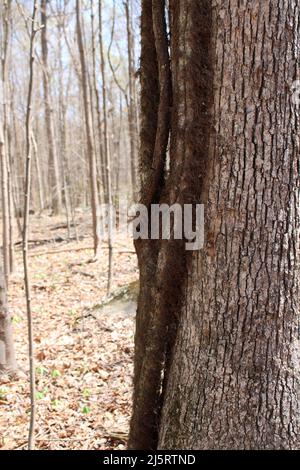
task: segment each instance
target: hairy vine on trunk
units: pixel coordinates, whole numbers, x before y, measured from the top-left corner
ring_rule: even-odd
[[[210,10],[205,4],[200,14],[202,26],[194,25],[197,33],[192,36],[186,21],[200,17],[193,2],[170,1],[170,17],[171,49],[168,43],[165,2],[154,0],[143,3],[142,28],[142,125],[140,161],[142,176],[141,202],[149,207],[154,203],[180,204],[200,202],[206,173],[210,125],[208,114],[211,96],[209,32]],[[134,401],[129,443],[129,447],[135,449],[155,449],[157,445],[161,411],[178,323],[184,295],[188,258],[185,249],[184,240],[137,240],[136,245],[140,270],[140,292],[138,306],[136,335]],[[170,172],[166,176],[165,165],[169,138],[170,142]],[[204,79],[194,78],[191,61],[198,67]],[[187,46],[191,48],[188,63],[181,52]],[[157,62],[157,81],[153,81],[153,70],[154,56]],[[201,133],[196,124],[195,117],[201,123]],[[202,43],[202,52],[196,49]],[[154,40],[155,48],[149,49]],[[190,111],[196,109],[198,116]],[[199,105],[191,106],[195,100]],[[159,101],[153,101],[158,95]]]
[[[164,172],[170,127],[171,81],[165,11],[165,2],[142,0],[142,20],[141,83],[142,88],[141,105],[142,117],[141,128],[140,171],[142,176],[140,201],[149,208],[152,203],[159,202],[165,186],[165,177]],[[155,301],[157,293],[156,284],[157,264],[160,247],[160,242],[155,240],[136,240],[136,249],[139,263],[141,284],[138,304],[135,345],[134,406],[129,443],[129,448],[152,448],[157,438],[155,435],[157,426],[156,419],[157,400],[159,395],[162,367],[160,358],[163,347],[162,338],[157,337],[153,349],[150,339],[151,333],[162,327],[155,323],[157,319]],[[158,363],[152,363],[154,351],[159,351]]]

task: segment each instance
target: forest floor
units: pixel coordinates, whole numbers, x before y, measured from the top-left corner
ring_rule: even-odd
[[[116,304],[107,301],[106,293],[108,262],[108,249],[104,242],[98,261],[90,262],[93,256],[90,219],[89,214],[81,212],[77,217],[79,241],[68,241],[63,217],[31,216],[30,244],[29,256],[35,347],[37,402],[36,449],[124,449],[128,433],[132,388],[134,323],[137,280],[137,263],[132,241],[125,236],[117,235],[115,242],[112,291],[117,294]],[[16,272],[11,277],[9,289],[9,304],[13,317],[15,342],[17,358],[22,373],[19,378],[0,377],[0,450],[26,448],[27,443],[30,403],[29,397],[27,325],[23,275],[21,246],[16,244]]]

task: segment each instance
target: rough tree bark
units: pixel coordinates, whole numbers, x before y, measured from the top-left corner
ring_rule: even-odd
[[[290,89],[297,76],[297,56],[299,44],[299,1],[285,0],[279,3],[241,0],[221,1],[170,0],[171,66],[173,100],[170,130],[170,175],[168,179],[151,177],[157,139],[157,84],[154,79],[155,56],[160,64],[157,32],[159,15],[155,19],[154,10],[157,2],[144,0],[142,19],[142,125],[141,132],[142,200],[153,202],[153,194],[159,194],[159,201],[167,200],[184,202],[205,204],[204,249],[187,255],[180,244],[173,246],[177,259],[181,259],[180,283],[182,287],[174,307],[174,285],[180,284],[170,260],[168,274],[175,277],[166,289],[167,274],[161,267],[166,260],[164,244],[139,240],[136,245],[141,273],[141,288],[138,305],[136,343],[134,404],[129,444],[130,448],[196,449],[299,449],[299,389],[300,367],[298,326],[299,312],[299,108],[293,101]],[[160,360],[153,362],[153,347],[159,350],[152,329],[161,333]],[[156,401],[153,400],[153,381],[156,385]],[[160,86],[165,77],[160,73]]]

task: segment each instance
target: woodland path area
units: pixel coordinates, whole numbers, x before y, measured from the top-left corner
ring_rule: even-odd
[[[117,235],[115,242],[113,292],[118,294],[114,308],[101,306],[106,296],[108,258],[105,242],[97,262],[90,262],[93,254],[90,222],[90,214],[82,212],[77,217],[79,241],[68,241],[63,217],[31,216],[31,228],[30,239],[41,242],[30,243],[29,260],[31,277],[37,383],[37,449],[124,449],[127,437],[131,407],[131,397],[135,304],[135,291],[131,295],[130,288],[137,285],[137,264],[131,240]],[[0,438],[0,449],[24,449],[27,445],[29,401],[26,309],[21,255],[21,247],[17,244],[16,257],[17,272],[11,278],[9,293],[9,304],[12,310],[17,358],[22,374],[12,380],[5,376],[0,379],[0,428],[4,431]]]

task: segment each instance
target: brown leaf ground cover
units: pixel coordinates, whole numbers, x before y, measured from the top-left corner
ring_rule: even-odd
[[[131,406],[133,359],[134,311],[122,311],[122,303],[117,304],[118,308],[108,309],[99,307],[106,297],[106,289],[108,265],[108,253],[105,243],[97,262],[89,262],[93,256],[89,214],[82,213],[77,217],[79,242],[67,240],[67,232],[62,217],[32,216],[30,239],[36,242],[30,244],[29,257],[34,325],[36,369],[37,405],[36,448],[41,449],[125,449]],[[9,305],[13,315],[14,331],[18,363],[22,372],[21,376],[13,379],[3,375],[0,381],[0,450],[26,448],[29,417],[29,396],[27,343],[27,329],[21,247],[17,244],[16,255],[16,272],[11,278],[9,290]],[[113,286],[113,292],[137,280],[137,264],[131,239],[117,234],[115,242]]]

